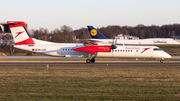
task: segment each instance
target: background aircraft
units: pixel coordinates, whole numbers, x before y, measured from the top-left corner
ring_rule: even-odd
[[[159,58],[162,60],[159,62],[163,62],[163,59],[167,58],[171,58],[171,56],[167,53],[155,46],[128,46],[116,45],[116,46],[112,44],[111,45],[107,44],[99,44],[87,41],[86,41],[83,43],[56,43],[39,40],[31,38],[29,36],[27,31],[24,27],[25,22],[17,21],[8,21],[7,23],[9,26],[15,43],[14,47],[17,48],[24,50],[38,53],[43,54],[54,56],[76,57],[87,57],[89,58],[85,61],[88,63],[94,63],[96,57],[116,57],[135,58]]]
[[[89,40],[92,40],[94,42],[103,42],[107,44],[113,44],[111,43],[118,44],[132,44],[141,45],[139,44],[147,45],[162,44],[180,44],[180,43],[175,40],[171,38],[155,38],[139,39],[134,40],[132,39],[133,40],[129,39],[108,39],[96,29],[92,26],[87,26],[92,39]]]

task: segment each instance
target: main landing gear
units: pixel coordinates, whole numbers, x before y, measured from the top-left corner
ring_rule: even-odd
[[[95,61],[95,59],[93,58],[92,59],[88,59],[87,58],[86,63],[94,63]]]
[[[95,63],[95,58],[97,54],[89,54],[88,56],[88,60],[87,58],[86,63]]]

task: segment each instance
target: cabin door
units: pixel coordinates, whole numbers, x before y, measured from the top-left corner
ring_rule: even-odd
[[[139,50],[135,50],[136,52],[135,53],[135,57],[138,58],[139,56]]]

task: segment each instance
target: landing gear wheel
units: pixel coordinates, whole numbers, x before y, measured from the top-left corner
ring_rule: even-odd
[[[91,62],[94,63],[95,61],[95,59],[91,59]]]
[[[92,60],[88,59],[87,58],[86,63],[90,63],[91,61]]]
[[[162,60],[161,58],[160,63],[163,63],[163,59]]]

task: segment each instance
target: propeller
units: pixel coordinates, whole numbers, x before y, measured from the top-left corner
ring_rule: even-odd
[[[117,48],[116,45],[111,45],[111,49],[116,49]]]
[[[112,50],[117,48],[116,44],[115,46],[116,42],[115,44],[113,39],[111,47],[112,52],[115,52]],[[116,39],[115,42],[117,41]]]

